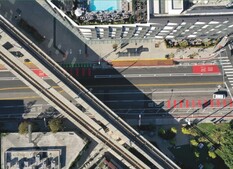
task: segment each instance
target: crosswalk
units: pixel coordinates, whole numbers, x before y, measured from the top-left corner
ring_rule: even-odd
[[[225,56],[219,55],[218,58],[219,59],[222,66],[223,71],[227,78],[232,88],[233,88],[233,67],[231,61],[230,61],[228,56]]]

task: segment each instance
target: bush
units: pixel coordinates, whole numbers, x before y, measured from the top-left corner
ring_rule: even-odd
[[[198,147],[198,143],[195,139],[191,139],[193,140],[190,140],[190,143],[191,145],[196,147],[197,145]]]
[[[62,129],[63,128],[62,121],[61,119],[53,119],[48,122],[49,129],[50,127],[51,132],[55,133]]]
[[[215,152],[212,151],[208,151],[209,158],[210,157],[214,159],[216,158],[216,156]]]
[[[27,121],[22,121],[24,122],[21,122],[18,128],[19,134],[27,134],[28,132],[28,127],[30,123],[31,125],[33,124]]]

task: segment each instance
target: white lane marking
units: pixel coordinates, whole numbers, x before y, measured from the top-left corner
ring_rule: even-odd
[[[223,57],[218,57],[218,59],[220,59],[229,58],[226,56],[221,56]]]
[[[227,59],[223,59],[225,60],[219,60],[222,62],[229,62],[231,60]]]
[[[229,80],[232,79],[233,79],[233,78],[228,78]]]
[[[0,77],[0,81],[14,80],[20,80],[16,77]]]
[[[93,93],[96,95],[110,95],[114,94],[115,95],[120,94],[118,95],[129,94],[144,94],[153,93],[151,92],[142,92],[144,93],[140,92],[136,91],[137,92],[132,91],[130,92],[126,92],[122,91],[124,92],[113,92],[103,93],[105,92],[97,93]],[[214,90],[210,90],[206,91],[207,90],[201,91],[203,90],[198,91],[200,90],[194,91],[173,91],[173,94],[186,93],[212,93],[216,91],[215,88]],[[153,94],[171,94],[171,91],[154,91]]]
[[[117,75],[96,75],[93,77],[98,79],[103,78],[121,78],[126,77],[130,78],[143,77],[166,77],[175,76],[173,77],[182,76],[201,76],[199,75],[206,76],[212,76],[221,75],[221,73],[175,73],[173,74],[133,74]]]

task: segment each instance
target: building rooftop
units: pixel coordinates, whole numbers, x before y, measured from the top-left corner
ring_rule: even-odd
[[[2,168],[10,168],[8,169],[18,168],[18,166],[23,166],[31,168],[46,168],[54,166],[54,169],[64,168],[68,168],[77,156],[84,146],[85,142],[77,135],[73,132],[46,133],[33,132],[31,137],[33,141],[29,142],[29,135],[20,135],[17,133],[11,133],[1,138],[2,147],[1,152],[4,156],[2,154]],[[80,146],[73,146],[78,144]]]

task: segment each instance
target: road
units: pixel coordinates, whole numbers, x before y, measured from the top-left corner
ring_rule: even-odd
[[[106,78],[86,79],[79,79],[80,83],[87,87],[97,88],[106,87],[110,88],[121,87],[128,87],[128,88],[136,86],[137,87],[151,87],[174,88],[180,88],[181,85],[183,87],[200,88],[204,86],[207,87],[212,87],[222,83],[222,75],[210,74],[196,75],[189,72],[185,73],[185,72],[177,74],[172,72],[172,70],[168,72],[164,73],[160,73],[161,69],[158,68],[159,72],[148,69],[135,69],[133,70],[127,70],[131,72],[126,74],[132,77],[123,78],[125,77],[119,78]],[[14,77],[15,76],[8,72],[0,72],[0,88],[12,87],[24,87],[25,85]],[[55,86],[56,84],[52,82],[49,78],[47,81],[50,85]],[[185,68],[181,67],[178,69],[174,69],[180,72]],[[107,70],[104,75],[109,75]],[[117,76],[121,76],[118,72]],[[153,76],[156,73],[157,77]],[[143,70],[148,71],[144,73]],[[139,74],[140,70],[142,73]],[[22,91],[23,93],[23,88]]]
[[[173,100],[179,100],[183,99],[190,100],[195,99],[198,94],[198,98],[202,98],[207,100],[212,98],[212,93],[216,90],[217,86],[222,84],[222,77],[218,75],[210,76],[197,76],[193,77],[185,76],[185,78],[181,76],[175,78],[169,75],[170,73],[175,71],[180,72],[184,69],[188,72],[192,71],[190,67],[185,68],[181,67],[176,68],[167,68],[168,77],[148,77],[144,78],[135,76],[136,77],[125,79],[126,78],[108,79],[82,80],[83,85],[87,87],[88,89],[92,88],[93,89],[92,93],[96,95],[103,102],[117,113],[127,112],[127,111],[140,113],[142,111],[149,112],[152,110],[148,106],[153,100],[157,105],[162,101],[170,99]],[[15,83],[16,79],[10,81],[2,80],[0,84],[1,97],[7,99],[19,99],[19,98],[28,100],[33,99],[39,99],[30,89],[25,86],[22,82],[18,81]],[[144,68],[140,69],[127,69],[127,74],[146,73],[160,73],[160,71],[164,70],[163,68],[157,69],[158,68],[151,69],[147,69]],[[55,87],[57,85],[49,79],[45,81],[56,88],[56,90],[61,91],[60,87]],[[3,75],[3,77],[13,78],[14,76],[8,72],[1,72]],[[31,92],[30,97],[27,92]],[[173,98],[170,98],[172,93]],[[109,73],[107,70],[105,73]],[[170,92],[172,88],[173,92]],[[25,96],[23,93],[27,93]],[[19,93],[22,93],[20,96]]]

